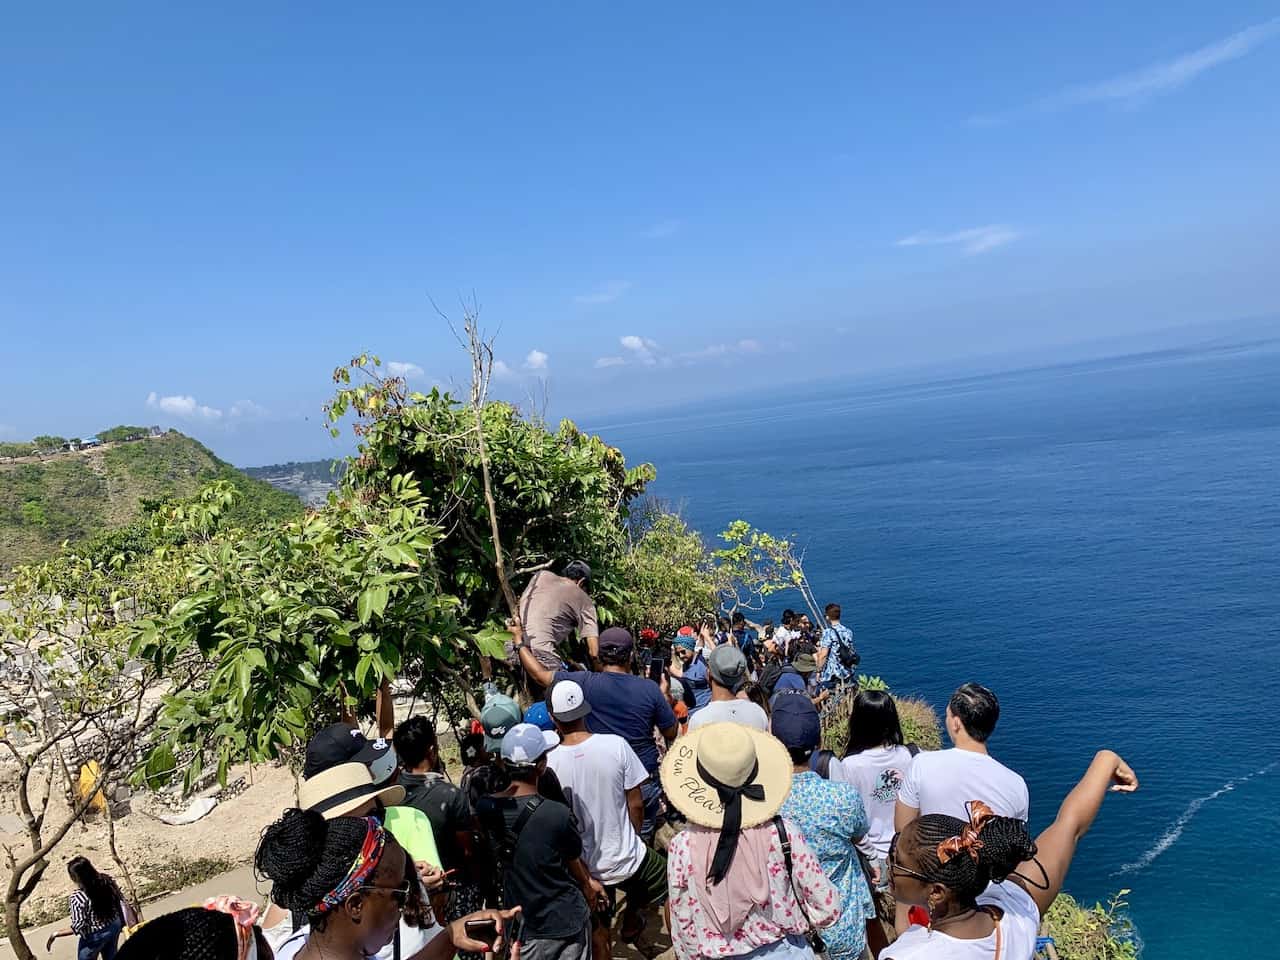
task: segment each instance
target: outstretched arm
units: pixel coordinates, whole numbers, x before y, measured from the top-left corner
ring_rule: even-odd
[[[1091,826],[1107,792],[1131,793],[1138,789],[1138,780],[1133,770],[1114,751],[1104,750],[1098,753],[1084,776],[1063,801],[1056,819],[1037,839],[1038,859],[1048,878],[1048,889],[1042,890],[1016,877],[1011,878],[1016,882],[1021,882],[1036,903],[1043,916],[1060,891],[1078,843]],[[1032,860],[1019,865],[1018,873],[1040,880],[1039,869]]]

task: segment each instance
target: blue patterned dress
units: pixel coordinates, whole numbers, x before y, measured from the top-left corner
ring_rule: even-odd
[[[820,932],[832,958],[856,958],[866,946],[866,920],[874,914],[874,904],[861,867],[854,841],[867,833],[869,822],[860,795],[852,785],[823,780],[816,772],[793,775],[792,788],[781,810],[783,816],[799,827],[826,874],[839,894],[843,909],[840,920]]]

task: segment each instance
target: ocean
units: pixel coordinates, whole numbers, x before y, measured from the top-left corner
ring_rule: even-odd
[[[659,467],[653,493],[676,504],[708,539],[737,517],[801,544],[818,601],[840,601],[863,656],[863,672],[882,675],[895,691],[923,696],[941,711],[953,687],[972,678],[996,690],[1003,708],[991,751],[1029,781],[1033,829],[1043,829],[1099,747],[1117,749],[1142,779],[1140,793],[1108,797],[1068,876],[1066,890],[1091,903],[1124,888],[1146,957],[1175,960],[1216,952],[1247,957],[1280,955],[1274,937],[1280,906],[1273,845],[1280,832],[1280,391],[1280,341],[1142,355],[933,382],[858,383],[788,392],[763,382],[756,396],[594,428],[635,462],[648,459]],[[779,597],[766,613],[776,616],[788,600]]]

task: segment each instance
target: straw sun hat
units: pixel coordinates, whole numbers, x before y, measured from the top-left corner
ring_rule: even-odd
[[[725,808],[715,782],[732,789],[755,785],[762,789],[763,797],[758,799],[743,793],[741,800],[741,828],[751,827],[768,821],[778,813],[791,787],[793,767],[789,753],[782,743],[767,733],[735,722],[715,722],[695,729],[676,740],[664,758],[661,768],[661,780],[667,797],[691,822],[704,827],[721,828],[725,817]]]
[[[402,803],[405,797],[404,787],[397,785],[381,786],[374,783],[369,769],[361,762],[339,764],[302,781],[299,790],[299,806],[304,809],[313,810],[330,819],[347,814],[375,798],[381,800],[384,806],[392,806]]]

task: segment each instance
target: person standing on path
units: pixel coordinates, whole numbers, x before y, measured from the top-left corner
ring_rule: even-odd
[[[982,800],[969,800],[965,819],[935,814],[914,819],[893,839],[888,860],[893,892],[899,902],[925,910],[928,925],[913,925],[880,954],[880,960],[1031,960],[1036,954],[1037,938],[1043,917],[1059,893],[1079,843],[1092,824],[1108,792],[1130,793],[1138,789],[1138,780],[1132,769],[1114,751],[1099,751],[1082,779],[1064,800],[1053,824],[1032,841],[1025,821],[996,815]]]
[[[591,709],[586,722],[591,733],[616,735],[625,739],[642,763],[646,772],[646,781],[640,786],[644,802],[644,818],[641,836],[650,841],[657,826],[661,792],[658,776],[659,756],[654,730],[670,745],[677,735],[676,717],[661,685],[631,673],[634,643],[629,631],[619,627],[611,627],[602,632],[598,640],[598,653],[602,671],[552,671],[542,666],[527,646],[518,646],[521,662],[535,683],[546,688],[569,679],[580,686]],[[509,627],[518,643],[521,636],[520,624]]]
[[[125,925],[125,899],[113,878],[98,871],[86,857],[76,856],[67,863],[68,874],[77,887],[69,899],[70,925],[53,933],[46,942],[46,951],[51,950],[56,939],[68,936],[78,936],[77,960],[114,960],[120,935]]]
[[[771,719],[771,732],[788,749],[793,766],[792,786],[780,813],[798,827],[819,860],[826,875],[836,889],[843,909],[839,920],[822,934],[831,960],[857,960],[867,945],[867,919],[876,916],[873,899],[862,869],[858,851],[867,846],[868,818],[855,787],[825,779],[811,769],[811,757],[821,741],[821,726],[818,711],[810,699],[803,696],[780,697]]]
[[[519,620],[523,633],[523,641],[543,667],[553,671],[563,668],[564,663],[560,653],[561,646],[576,632],[586,643],[589,655],[593,660],[597,656],[598,622],[596,606],[587,592],[590,583],[591,569],[583,560],[572,560],[565,568],[562,577],[547,570],[536,572],[523,592],[519,604]],[[513,666],[518,663],[515,649],[509,652]],[[534,698],[542,696],[543,690],[533,691]]]
[[[394,746],[402,767],[399,783],[405,790],[404,806],[419,809],[430,822],[442,868],[453,875],[454,885],[447,898],[443,916],[448,922],[484,907],[484,897],[477,870],[481,865],[472,841],[475,825],[470,804],[464,792],[445,778],[439,755],[436,731],[427,716],[413,716],[401,723],[394,733]],[[475,954],[462,954],[463,960],[480,960]]]
[[[825,607],[826,626],[822,632],[815,657],[819,673],[818,686],[820,692],[830,692],[838,687],[856,683],[855,671],[858,659],[852,631],[841,623],[841,606],[833,603]]]
[[[898,796],[895,814],[895,827],[899,832],[912,820],[921,815],[942,814],[963,819],[967,817],[966,803],[978,797],[998,816],[1025,821],[1029,820],[1029,792],[1022,777],[990,756],[987,743],[997,724],[1000,712],[998,700],[993,692],[977,683],[966,683],[955,691],[946,710],[945,725],[954,747],[948,750],[923,752],[916,757]]]
[[[593,949],[596,960],[609,960],[612,948],[611,925],[615,894],[619,889],[625,894],[626,906],[620,935],[623,942],[633,943],[644,929],[644,910],[666,900],[666,859],[642,841],[643,801],[640,788],[649,776],[632,747],[620,736],[592,733],[585,722],[594,711],[579,685],[571,680],[559,680],[550,691],[550,711],[561,737],[561,744],[548,753],[547,766],[557,774],[579,825],[583,843],[583,859],[591,873],[609,892],[610,908],[593,916]]]
[[[539,795],[537,782],[547,767],[547,752],[559,742],[556,735],[523,723],[513,726],[502,739],[502,763],[512,782],[504,794],[480,798],[476,810],[500,869],[503,903],[508,907],[522,908],[521,957],[525,960],[585,960],[591,956],[591,912],[606,909],[609,899],[602,885],[590,873],[582,858],[583,843],[569,806]]]
[[[672,838],[668,851],[671,938],[678,960],[717,960],[728,957],[749,957],[753,960],[814,960],[814,936],[837,921],[843,909],[837,893],[797,825],[779,814],[792,785],[792,765],[787,750],[776,738],[741,723],[711,723],[680,738],[663,760],[662,777],[667,796],[692,825]]]
[[[748,661],[742,651],[731,643],[715,647],[708,660],[707,672],[710,688],[710,699],[707,705],[693,713],[689,722],[689,729],[693,730],[709,723],[725,721],[746,724],[762,731],[768,731],[769,720],[765,710],[740,694],[749,679]]]

